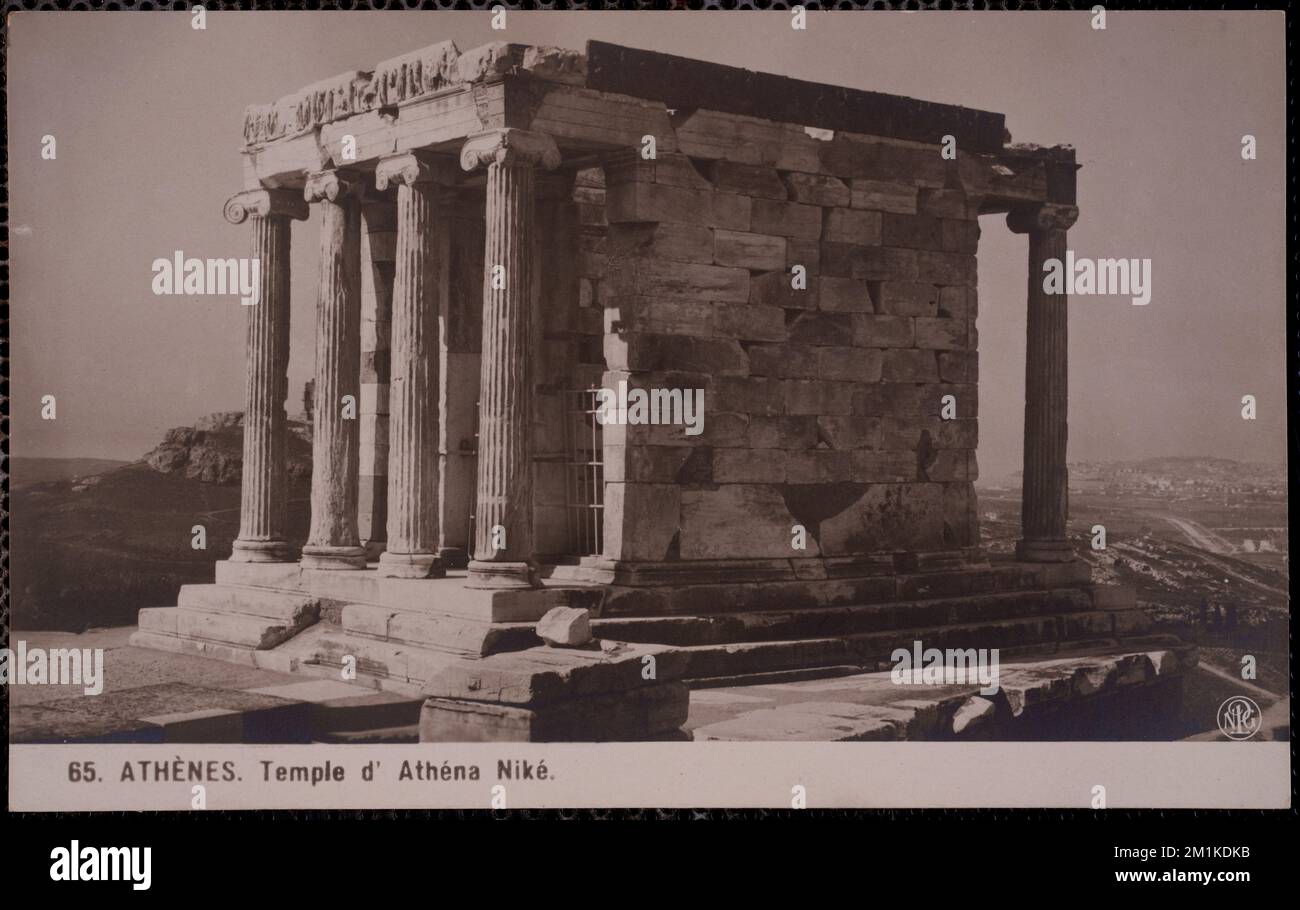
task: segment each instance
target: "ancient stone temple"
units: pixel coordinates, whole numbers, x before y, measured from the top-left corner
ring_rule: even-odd
[[[249,311],[241,534],[210,585],[185,587],[176,608],[142,610],[136,643],[332,677],[353,660],[358,682],[424,696],[427,738],[637,738],[664,734],[682,722],[687,685],[877,666],[898,643],[1048,649],[1073,641],[1115,641],[1147,627],[1130,594],[1094,586],[1066,540],[1067,298],[1042,292],[1042,262],[1063,255],[1076,212],[1074,150],[1008,144],[1003,115],[810,83],[591,41],[585,53],[499,43],[463,53],[448,42],[323,81],[244,115],[244,187],[226,203],[225,217],[250,229],[262,283]],[[981,214],[1028,235],[1023,533],[1014,562],[992,562],[980,551],[975,490],[978,416],[977,259]],[[306,540],[287,539],[285,456],[290,281],[290,236],[318,244],[311,526]],[[699,391],[698,422],[605,420],[602,389],[674,406]],[[544,647],[535,624],[557,605],[588,609],[596,645]],[[317,208],[319,242],[291,228]]]

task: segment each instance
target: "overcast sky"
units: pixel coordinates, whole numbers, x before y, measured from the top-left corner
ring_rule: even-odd
[[[509,13],[507,31],[492,31],[487,12],[341,13],[208,13],[206,31],[194,31],[189,13],[15,13],[8,19],[12,285],[12,455],[136,458],[157,443],[165,430],[214,411],[242,409],[244,312],[236,297],[155,297],[150,263],[175,251],[201,257],[247,256],[251,231],[222,219],[224,199],[241,188],[239,151],[244,105],[271,100],[327,77],[450,38],[463,50],[495,39],[581,48],[589,37],[818,81],[1004,112],[1014,140],[1078,147],[1080,219],[1068,236],[1076,256],[1151,258],[1154,299],[1144,308],[1119,297],[1073,297],[1070,306],[1070,456],[1072,460],[1199,454],[1275,462],[1285,460],[1284,273],[1284,21],[1281,13],[1110,13],[1105,31],[1092,30],[1088,13],[809,13],[805,32],[791,30],[788,13]],[[1024,378],[1025,237],[1008,233],[1001,218],[985,217],[980,249],[981,468],[988,479],[1020,468]],[[318,222],[294,225],[291,411],[312,368]],[[1239,151],[1243,134],[1257,136],[1258,160],[1244,162]],[[1258,396],[1259,420],[1240,419],[1243,394]],[[40,420],[40,399],[57,395],[58,420]],[[41,136],[57,137],[57,161],[41,160]]]

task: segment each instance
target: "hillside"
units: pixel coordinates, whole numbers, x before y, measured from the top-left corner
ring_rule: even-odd
[[[238,530],[242,441],[241,414],[221,413],[168,432],[161,444],[138,461],[88,475],[83,473],[17,486],[11,491],[11,621],[13,628],[74,630],[132,622],[140,607],[172,605],[181,584],[211,581],[214,561],[228,556]],[[309,427],[296,423],[290,438],[290,519],[292,534],[306,536],[310,469]],[[192,549],[192,527],[200,523],[207,531],[207,549]]]
[[[14,457],[9,460],[11,473],[9,481],[11,491],[36,484],[99,474],[130,463],[118,460],[91,458],[66,458]]]

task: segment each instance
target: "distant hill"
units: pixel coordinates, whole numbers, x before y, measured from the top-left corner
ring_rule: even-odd
[[[24,480],[20,463],[13,468],[20,482],[10,490],[12,626],[21,629],[79,629],[132,622],[140,607],[173,605],[180,585],[212,580],[214,560],[227,557],[238,532],[242,459],[242,421],[240,413],[222,413],[202,419],[193,426],[170,429],[159,446],[134,463],[114,463],[95,473],[66,468],[45,481]],[[310,466],[309,427],[295,422],[290,439],[290,533],[301,539],[307,531]],[[196,523],[206,528],[207,549],[195,551],[191,544]],[[71,463],[105,463],[94,459],[38,460]]]
[[[11,457],[10,462],[11,474],[9,483],[11,490],[46,482],[61,480],[70,480],[77,477],[95,475],[131,463],[126,461],[90,458],[67,458]]]

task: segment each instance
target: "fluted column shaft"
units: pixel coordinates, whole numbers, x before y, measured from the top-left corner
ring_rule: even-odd
[[[513,130],[502,130],[470,138],[462,153],[462,166],[468,170],[487,165],[487,178],[483,324],[480,387],[475,536],[470,585],[486,587],[532,586],[537,583],[533,560],[533,529],[531,417],[532,413],[532,338],[531,315],[536,278],[533,271],[535,167],[556,168],[560,154],[549,137]]]
[[[287,539],[287,419],[285,409],[289,347],[290,262],[290,220],[307,218],[307,208],[298,194],[289,191],[255,190],[234,195],[225,205],[225,218],[236,225],[252,218],[253,240],[252,257],[259,262],[257,287],[247,313],[245,409],[244,413],[240,528],[230,559],[245,562],[280,562],[292,560],[292,548]]]
[[[391,320],[391,356],[389,398],[389,454],[387,488],[387,544],[379,562],[381,574],[400,577],[430,577],[444,574],[438,555],[438,492],[439,358],[438,285],[440,264],[437,253],[436,232],[446,229],[438,217],[439,180],[446,175],[436,162],[410,154],[381,161],[375,175],[379,190],[397,185],[397,234]]]
[[[360,210],[357,194],[360,186],[331,171],[309,176],[304,192],[305,200],[316,204],[321,215],[321,239],[318,295],[316,317],[316,361],[313,418],[313,461],[310,532],[301,563],[306,567],[329,569],[365,568],[365,551],[360,545],[357,523],[357,491],[359,452],[360,302]]]
[[[1016,547],[1019,559],[1040,562],[1064,562],[1075,558],[1065,533],[1068,511],[1067,439],[1068,435],[1068,294],[1045,291],[1045,264],[1054,260],[1065,263],[1068,227],[1077,219],[1078,210],[1072,206],[1043,206],[1036,209],[1012,212],[1007,221],[1013,231],[1028,234],[1028,293],[1022,517],[1022,538]]]

